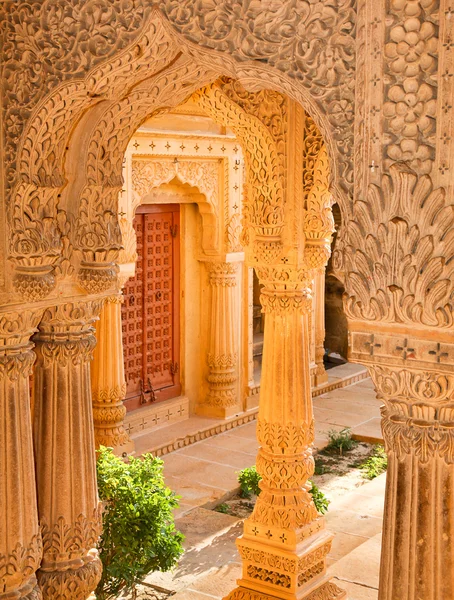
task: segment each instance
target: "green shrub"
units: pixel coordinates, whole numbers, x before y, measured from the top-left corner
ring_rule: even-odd
[[[259,483],[262,478],[260,474],[257,471],[255,466],[244,469],[239,472],[238,480],[240,484],[240,495],[244,498],[250,498],[252,494],[259,495],[261,490],[260,491]],[[311,486],[309,492],[312,496],[315,505],[318,512],[322,514],[326,513],[328,509],[329,501],[321,490],[312,482],[308,481]],[[223,512],[219,510],[222,505],[219,505],[216,510]]]
[[[362,474],[364,478],[368,479],[372,479],[376,477],[386,471],[387,467],[387,455],[385,450],[382,445],[378,445],[374,447],[372,454],[361,466]]]
[[[259,483],[261,479],[260,475],[257,471],[255,466],[248,468],[246,468],[239,472],[238,476],[238,480],[240,484],[240,493],[241,497],[246,498],[250,498],[252,494],[259,496],[261,489],[260,491]]]
[[[132,592],[135,596],[135,587],[149,572],[158,570],[165,571],[174,566],[183,551],[182,545],[183,535],[175,529],[172,510],[178,506],[177,496],[165,486],[162,473],[163,462],[149,454],[144,455],[142,459],[132,457],[126,462],[114,455],[111,449],[102,447],[98,450],[97,473],[99,495],[104,507],[103,518],[103,530],[99,545],[100,555],[103,566],[102,578],[96,590],[98,600],[104,600],[118,596],[120,592]]]
[[[226,503],[222,503],[218,505],[217,505],[214,510],[217,512],[225,514],[228,514],[230,509],[229,505]]]
[[[329,442],[325,449],[326,450],[333,450],[337,451],[341,456],[344,451],[348,451],[352,449],[357,445],[356,441],[352,439],[351,434],[350,428],[345,428],[340,431],[332,430],[328,431],[328,436]]]
[[[313,501],[318,512],[323,515],[327,512],[328,506],[330,502],[325,495],[312,481],[308,481],[309,484],[311,484],[311,488],[309,492],[312,496]]]

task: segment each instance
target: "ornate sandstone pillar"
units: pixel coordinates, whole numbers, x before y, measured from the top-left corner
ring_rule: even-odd
[[[101,445],[113,448],[116,454],[131,453],[134,449],[134,444],[125,430],[123,425],[126,412],[123,402],[126,391],[126,385],[124,371],[124,363],[121,316],[122,294],[118,294],[107,297],[100,314],[100,318],[96,325],[96,335],[97,343],[94,350],[91,371],[94,430],[96,448]]]
[[[244,534],[237,542],[243,561],[243,575],[238,588],[230,595],[231,599],[249,597],[258,592],[262,596],[271,596],[283,599],[325,599],[344,598],[345,594],[326,578],[326,558],[331,546],[332,535],[325,530],[324,518],[317,513],[306,484],[315,469],[311,447],[314,437],[314,428],[309,367],[309,315],[311,304],[309,285],[291,290],[277,285],[272,288],[267,284],[262,293],[262,306],[266,314],[265,325],[263,362],[257,434],[260,445],[256,468],[262,476],[261,489],[253,514],[245,521]]]
[[[238,366],[237,337],[236,333],[237,325],[237,319],[235,309],[237,288],[236,283],[236,278],[238,267],[236,263],[220,262],[212,262],[207,265],[211,290],[211,305],[209,347],[207,360],[209,369],[208,378],[209,390],[204,403],[199,406],[198,412],[212,417],[225,418],[239,411],[237,392]]]
[[[30,374],[35,357],[29,337],[34,333],[42,311],[33,311],[25,310],[18,313],[9,313],[0,316],[0,505],[0,600],[20,599],[37,600],[42,597],[37,584],[35,573],[41,561],[42,547],[38,523],[30,409]]]
[[[37,578],[45,600],[85,600],[95,588],[100,577],[101,565],[95,547],[101,528],[101,513],[97,495],[96,472],[90,376],[90,362],[95,342],[93,323],[101,307],[101,302],[86,301],[82,303],[69,303],[46,310],[35,337],[37,360],[35,369],[34,438],[38,496],[38,511],[43,541],[43,559]]]
[[[418,177],[405,163],[390,167],[390,175],[383,175],[381,187],[370,184],[366,199],[357,201],[349,230],[357,236],[355,252],[349,246],[345,249],[347,281],[345,305],[349,321],[349,358],[368,367],[379,398],[383,401],[382,426],[388,457],[379,594],[380,600],[436,600],[454,597],[454,341],[453,322],[454,272],[453,257],[454,207],[443,189],[434,189],[429,177]],[[377,250],[373,260],[368,258],[371,247]],[[366,247],[360,248],[361,240],[365,240]]]
[[[325,338],[325,266],[315,271],[314,283],[315,309],[314,315],[315,321],[315,360],[316,364],[315,385],[318,386],[328,382],[328,375],[325,369],[323,359],[325,352],[324,344]]]

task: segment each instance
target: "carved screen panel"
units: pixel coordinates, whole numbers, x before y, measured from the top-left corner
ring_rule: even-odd
[[[179,205],[162,205],[160,206],[143,206],[139,208],[134,223],[137,234],[137,250],[138,258],[135,278],[129,281],[125,287],[125,301],[123,307],[123,331],[125,371],[127,385],[126,408],[131,410],[145,404],[178,396],[181,390],[179,373]]]

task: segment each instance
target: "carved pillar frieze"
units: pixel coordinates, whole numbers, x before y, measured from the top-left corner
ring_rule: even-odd
[[[368,365],[378,396],[384,403],[381,410],[383,435],[388,456],[387,487],[385,508],[379,597],[384,600],[426,598],[430,599],[454,597],[454,525],[452,500],[454,496],[454,336],[449,332],[411,329],[397,326],[380,326],[369,324],[357,325],[351,339],[351,352],[354,360]]]
[[[328,375],[325,369],[324,364],[325,346],[324,348],[325,336],[325,267],[315,270],[314,284],[315,308],[314,316],[315,320],[315,361],[316,365],[315,382],[316,386],[326,383],[328,380]]]
[[[101,511],[97,496],[96,473],[90,374],[90,362],[95,344],[94,328],[93,324],[101,308],[102,301],[87,301],[83,303],[69,303],[46,310],[35,337],[37,360],[34,375],[35,392],[34,413],[34,439],[38,497],[38,510],[43,542],[43,557],[37,579],[45,599],[85,600],[95,588],[100,577],[101,565],[95,548],[101,529]]]
[[[25,310],[20,312],[10,312],[0,316],[0,507],[0,600],[10,600],[24,598],[31,600],[37,600],[41,597],[35,574],[41,561],[42,545],[38,522],[30,404],[30,377],[35,357],[30,337],[36,330],[42,311]]]
[[[210,327],[207,362],[209,371],[207,376],[209,391],[203,403],[198,408],[199,413],[211,416],[224,418],[239,411],[239,401],[237,389],[238,371],[238,337],[237,333],[238,321],[236,307],[238,303],[235,296],[238,292],[237,283],[237,275],[238,267],[237,263],[221,262],[212,262],[207,264],[211,294],[211,306]]]
[[[307,482],[314,471],[312,452],[314,429],[309,366],[310,353],[309,314],[311,309],[310,278],[302,285],[292,289],[277,282],[274,286],[268,281],[263,289],[261,298],[263,309],[266,315],[265,324],[261,387],[257,433],[260,446],[257,462],[257,470],[262,475],[261,490],[251,517],[245,521],[244,535],[236,542],[243,560],[243,576],[238,582],[240,587],[231,594],[230,598],[242,598],[256,594],[288,599],[345,598],[345,593],[327,580],[326,572],[326,556],[330,550],[333,535],[325,531],[324,518],[318,514],[308,490]]]
[[[122,294],[108,296],[105,301],[96,325],[96,344],[91,365],[91,376],[95,441],[96,447],[102,446],[111,447],[118,454],[129,453],[134,450],[134,444],[124,428],[124,418],[126,411],[123,402],[126,391],[126,385],[124,371],[123,341],[122,336],[121,311]]]

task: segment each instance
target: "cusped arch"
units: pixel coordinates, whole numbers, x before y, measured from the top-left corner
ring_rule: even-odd
[[[341,78],[332,78],[314,63],[309,70],[298,52],[296,56],[284,36],[285,27],[278,28],[277,47],[281,47],[281,57],[266,50],[270,43],[260,41],[258,21],[247,52],[233,50],[233,46],[215,44],[215,49],[197,45],[196,35],[180,28],[172,2],[160,3],[161,9],[146,10],[139,1],[126,17],[135,22],[127,32],[114,16],[115,25],[121,32],[116,48],[109,47],[105,53],[106,59],[80,51],[73,56],[73,64],[62,65],[53,82],[47,82],[47,96],[34,99],[23,114],[30,115],[14,129],[21,134],[16,161],[9,161],[10,184],[8,208],[9,238],[9,256],[24,272],[16,277],[17,288],[26,296],[33,298],[45,297],[53,286],[51,269],[59,259],[61,233],[57,224],[57,209],[66,182],[63,164],[74,128],[86,111],[103,102],[113,111],[129,96],[138,95],[167,69],[179,61],[185,63],[188,73],[187,79],[176,86],[180,91],[163,105],[177,104],[198,87],[205,85],[220,75],[236,78],[249,90],[263,88],[276,89],[306,106],[325,137],[333,166],[334,188],[339,190],[338,198],[344,196],[352,180],[351,141],[353,133],[351,109],[351,90],[340,84]],[[79,217],[90,222],[97,217],[89,207],[107,205],[100,213],[102,220],[110,222],[108,239],[103,239],[102,245],[111,245],[112,249],[104,252],[104,260],[114,262],[118,237],[114,206],[116,192],[121,182],[114,156],[108,157],[109,149],[100,144],[94,154],[97,172],[91,185],[97,188],[86,191]],[[103,291],[113,279],[112,270],[90,287],[90,266],[82,282],[90,292]],[[284,24],[294,2],[283,2],[283,10],[272,15],[275,22]],[[96,227],[79,222],[78,233],[93,241],[96,237]],[[349,108],[333,123],[333,100],[339,108],[343,95]],[[46,4],[31,7],[26,2],[30,18],[47,18],[41,12]],[[334,39],[336,32],[336,17],[334,12],[325,15]],[[35,235],[34,247],[26,239],[45,222],[49,236],[44,230]],[[99,251],[94,242],[84,260],[89,264]],[[137,119],[125,119],[134,128],[154,110],[148,106],[148,113]],[[312,40],[311,61],[321,37],[317,34]],[[284,55],[289,52],[299,59],[291,67]],[[55,43],[49,36],[43,42],[43,52]],[[126,126],[124,138],[116,144],[116,150],[127,143]],[[254,17],[249,6],[244,15],[245,21]],[[94,37],[105,24],[93,24]],[[232,25],[232,40],[238,34],[238,25]],[[68,10],[82,9],[75,0]],[[303,15],[306,25],[311,19],[310,13]],[[219,7],[220,14],[228,8],[223,2]],[[111,191],[98,189],[100,185],[110,187]],[[10,138],[5,146],[11,149]],[[339,147],[339,135],[344,146]],[[87,171],[89,180],[93,173]]]
[[[219,166],[217,161],[196,161],[190,158],[177,160],[158,158],[142,158],[134,157],[132,167],[132,212],[134,213],[138,206],[151,200],[168,184],[182,184],[190,188],[185,198],[185,202],[194,202],[198,205],[202,220],[202,248],[205,254],[209,256],[220,254],[221,250],[220,212],[219,179]],[[175,185],[167,186],[166,191],[171,194],[177,193],[181,196],[185,189],[174,190]]]

